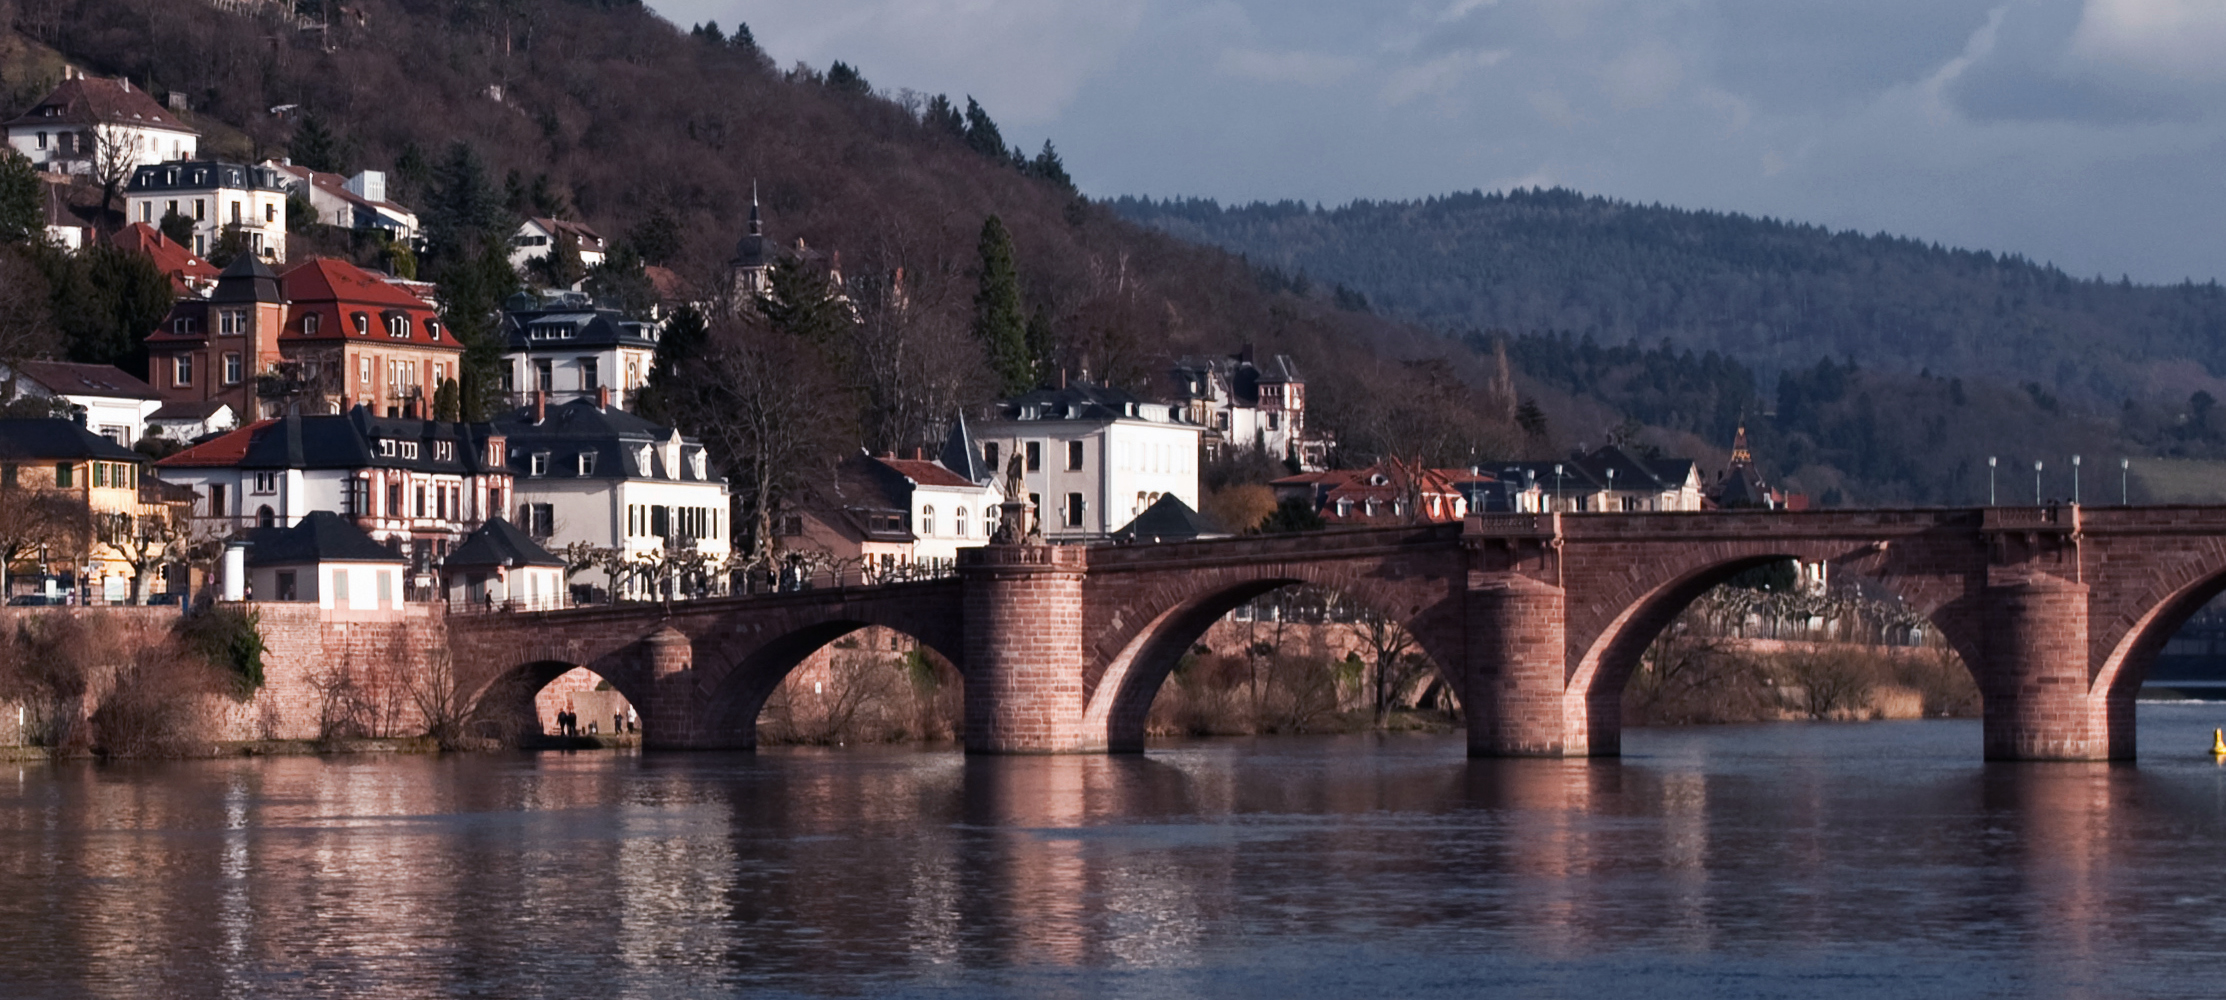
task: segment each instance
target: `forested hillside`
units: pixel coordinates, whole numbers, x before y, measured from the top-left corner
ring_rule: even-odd
[[[1756,368],[1765,378],[1830,357],[1887,372],[1987,379],[2014,386],[2036,381],[2049,393],[2075,403],[2116,405],[2126,399],[2185,398],[2200,388],[2218,396],[2226,366],[2226,292],[2215,282],[2156,287],[2072,275],[2024,258],[1729,214],[1638,205],[1558,189],[1459,194],[1413,202],[1358,202],[1329,210],[1292,202],[1223,207],[1211,201],[1118,199],[1109,204],[1124,216],[1185,238],[1236,250],[1267,270],[1270,282],[1348,289],[1343,302],[1452,331],[1566,332],[1605,344],[1672,342],[1683,350],[1715,351]]]
[[[213,5],[202,0],[0,0],[0,115],[24,109],[60,78],[64,59],[96,75],[124,75],[162,100],[182,97],[208,156],[242,161],[284,155],[326,170],[386,169],[391,194],[423,212],[427,243],[415,264],[442,287],[450,327],[487,357],[487,313],[516,280],[498,260],[520,216],[552,215],[584,221],[615,241],[616,273],[591,277],[590,286],[639,296],[642,263],[669,266],[702,296],[719,297],[756,189],[771,237],[785,246],[801,239],[842,270],[857,316],[820,309],[768,312],[760,329],[713,331],[714,341],[780,349],[723,354],[736,364],[775,365],[758,400],[737,399],[746,379],[708,387],[696,417],[721,422],[759,402],[776,409],[788,428],[693,427],[719,441],[737,479],[776,459],[790,478],[860,445],[881,450],[933,442],[959,407],[992,399],[1014,380],[1067,374],[1152,392],[1175,355],[1256,346],[1294,354],[1315,378],[1311,400],[1356,458],[1390,451],[1467,464],[1509,448],[1513,402],[1470,391],[1488,382],[1488,361],[1411,326],[1260,287],[1241,259],[1127,223],[1073,191],[1053,149],[1014,150],[973,100],[877,86],[859,66],[777,67],[740,26],[675,26],[627,0],[395,0]],[[752,449],[788,433],[773,453]]]

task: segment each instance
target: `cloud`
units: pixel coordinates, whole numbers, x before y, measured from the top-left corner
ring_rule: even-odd
[[[1382,101],[1396,107],[1426,95],[1444,95],[1455,89],[1471,71],[1495,66],[1507,57],[1507,50],[1464,50],[1435,57],[1419,64],[1400,67],[1390,73],[1381,91]]]
[[[2226,5],[2213,0],[2087,0],[2069,47],[2072,55],[2155,76],[2186,81],[2211,82],[2226,81]]]
[[[1350,75],[1362,65],[1358,58],[1300,51],[1272,52],[1249,48],[1231,48],[1223,51],[1216,63],[1216,69],[1221,75],[1260,82],[1322,85],[1337,82]]]

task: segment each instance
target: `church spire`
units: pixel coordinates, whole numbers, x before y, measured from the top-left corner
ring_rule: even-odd
[[[1743,423],[1737,429],[1731,455],[1731,464],[1734,468],[1752,465],[1752,458],[1747,441],[1746,433]]]
[[[753,178],[752,185],[752,199],[748,223],[748,234],[752,236],[762,236],[762,224],[759,203],[757,183]]]

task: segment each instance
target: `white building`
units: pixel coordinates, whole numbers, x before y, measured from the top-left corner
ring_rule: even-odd
[[[261,165],[282,176],[292,193],[307,199],[317,222],[350,230],[377,229],[385,231],[392,241],[409,241],[419,233],[419,219],[415,211],[387,199],[385,174],[380,171],[363,171],[351,177],[316,171],[281,160],[270,160]]]
[[[1170,371],[1175,396],[1188,421],[1206,427],[1204,442],[1209,460],[1225,448],[1259,451],[1278,461],[1295,458],[1301,472],[1325,469],[1330,441],[1326,436],[1309,431],[1306,419],[1306,384],[1290,356],[1277,354],[1256,365],[1251,345],[1245,344],[1237,355],[1202,359],[1182,357]]]
[[[147,432],[180,442],[191,442],[205,436],[235,429],[238,425],[237,417],[228,403],[212,400],[199,401],[168,401],[146,418]]]
[[[257,529],[245,535],[249,546],[244,562],[253,600],[314,603],[326,611],[361,612],[398,611],[407,598],[408,560],[376,542],[349,521],[329,511],[313,511],[292,526]]]
[[[0,362],[0,383],[9,387],[9,400],[25,398],[58,399],[84,412],[84,427],[125,447],[132,447],[145,435],[148,420],[162,405],[162,397],[154,387],[114,366],[53,361],[21,361],[12,366]]]
[[[541,401],[495,418],[493,428],[506,439],[506,460],[517,487],[514,521],[534,540],[557,553],[576,543],[620,551],[628,560],[646,568],[665,560],[668,568],[613,574],[608,569],[585,571],[622,596],[685,596],[718,586],[720,568],[733,550],[727,482],[713,472],[701,442],[598,401],[577,400],[552,407]],[[668,571],[670,558],[690,553],[698,560],[699,572]]]
[[[501,330],[507,344],[502,381],[513,405],[526,405],[538,392],[554,403],[597,400],[605,391],[621,409],[629,409],[649,375],[661,333],[658,323],[633,320],[618,311],[598,308],[586,294],[575,292],[540,293],[521,292],[506,303]]]
[[[199,133],[125,79],[112,80],[73,76],[65,80],[26,113],[5,123],[8,144],[43,170],[85,175],[94,173],[101,143],[114,143],[118,155],[131,166],[155,164],[167,160],[188,160],[197,155]]]
[[[1002,483],[1010,459],[1019,455],[1029,499],[1046,540],[1088,542],[1105,538],[1171,493],[1195,510],[1199,502],[1199,466],[1202,426],[1187,421],[1181,406],[1143,401],[1120,390],[1078,383],[1064,388],[1041,389],[1001,403],[973,430],[984,464]]]
[[[207,256],[227,231],[237,229],[247,239],[250,252],[269,261],[283,261],[286,256],[286,202],[290,192],[284,176],[269,167],[209,161],[172,161],[136,168],[125,190],[126,220],[158,227],[166,216],[173,213],[194,221],[192,249],[196,255]]]
[[[504,608],[523,610],[549,610],[569,605],[565,560],[547,551],[508,520],[497,517],[486,522],[468,536],[444,561],[444,588],[451,607]]]
[[[434,567],[470,530],[508,508],[512,478],[502,461],[504,439],[480,425],[373,416],[360,405],[343,415],[288,415],[258,422],[203,442],[156,463],[156,474],[165,482],[189,486],[199,494],[193,517],[195,538],[224,537],[251,528],[290,527],[317,511],[335,512],[412,564],[411,585],[431,586]]]
[[[510,261],[513,268],[523,272],[530,261],[547,256],[562,238],[568,237],[574,241],[582,263],[585,267],[592,268],[606,260],[607,249],[605,240],[593,229],[580,223],[543,217],[532,217],[523,222],[512,238]]]

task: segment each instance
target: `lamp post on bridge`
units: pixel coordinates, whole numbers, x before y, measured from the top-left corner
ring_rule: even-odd
[[[1610,467],[1606,471],[1608,495],[1605,502],[1610,505],[1608,509],[1613,510],[1617,509],[1615,493],[1616,468]]]
[[[2128,484],[2128,479],[2130,463],[2130,458],[2121,457],[2121,506],[2130,506]]]
[[[2042,476],[2043,462],[2036,459],[2034,463],[2035,479],[2035,506],[2042,506]]]
[[[2080,481],[2080,469],[2082,462],[2081,455],[2074,454],[2071,458],[2074,475],[2074,506],[2079,505],[2081,500]]]
[[[1996,479],[1998,460],[1997,456],[1988,456],[1989,476],[1989,507],[1997,504]]]
[[[1555,483],[1554,508],[1557,512],[1561,509],[1562,497],[1562,480],[1564,472],[1564,466],[1558,462],[1554,467]]]

